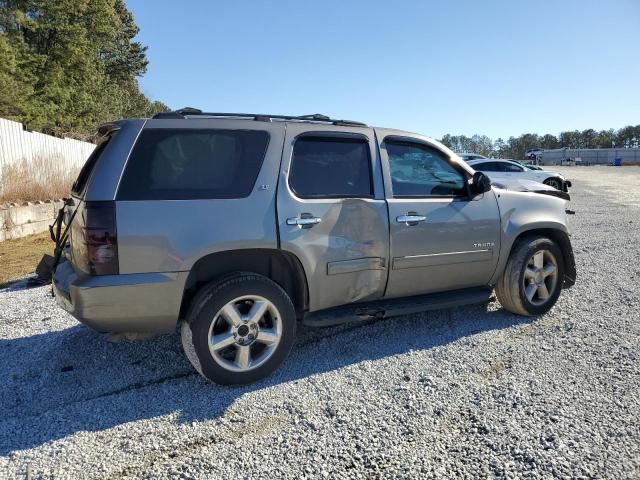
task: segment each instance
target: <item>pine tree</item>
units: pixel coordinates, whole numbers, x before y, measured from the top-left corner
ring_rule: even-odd
[[[146,48],[134,39],[138,32],[134,19],[122,0],[0,0],[0,79],[5,87],[0,94],[0,116],[20,120],[29,128],[55,135],[88,139],[97,124],[123,117],[144,116],[168,108],[161,103],[149,101],[140,91],[136,78],[147,72]]]

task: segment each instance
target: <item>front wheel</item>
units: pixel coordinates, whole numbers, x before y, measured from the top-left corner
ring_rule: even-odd
[[[562,181],[558,178],[548,178],[550,179],[546,179],[543,183],[556,189],[562,191],[563,189],[562,185]]]
[[[295,340],[296,320],[295,309],[288,295],[278,284],[263,276],[250,273],[239,273],[204,287],[195,298],[186,322],[182,324],[181,336],[185,354],[197,371],[210,381],[224,385],[250,383],[267,376],[277,369],[287,356]]]
[[[545,237],[537,236],[525,238],[516,242],[512,250],[502,277],[496,286],[496,296],[505,309],[516,314],[528,316],[542,315],[551,309],[559,297],[564,276],[564,261],[561,250],[553,241]]]

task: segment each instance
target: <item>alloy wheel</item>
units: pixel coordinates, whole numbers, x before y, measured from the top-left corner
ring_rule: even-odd
[[[526,297],[531,304],[538,306],[544,305],[552,295],[556,288],[558,283],[558,265],[555,256],[548,250],[539,250],[533,254],[527,263],[524,273],[523,280],[523,290]]]
[[[214,317],[209,328],[208,337],[209,350],[216,363],[228,370],[236,372],[245,372],[256,368],[268,361],[276,350],[282,335],[282,322],[280,313],[273,303],[261,296],[249,295],[237,298],[229,302],[220,309]]]
[[[552,180],[547,180],[545,183],[550,186],[558,190],[561,190],[562,188],[562,187],[559,180],[554,179],[550,179]]]

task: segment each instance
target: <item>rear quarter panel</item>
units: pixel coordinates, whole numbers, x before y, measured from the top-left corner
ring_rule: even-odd
[[[237,199],[166,200],[117,201],[116,211],[120,273],[170,272],[189,271],[197,260],[209,254],[227,250],[249,248],[278,248],[275,205],[275,192],[282,149],[284,125],[279,123],[251,122],[235,120],[201,119],[178,120],[149,121],[146,125],[156,128],[254,129],[267,131],[270,137],[264,161],[253,189],[248,197]]]
[[[126,120],[115,122],[121,127],[111,138],[92,172],[87,184],[87,189],[83,199],[89,201],[103,201],[114,200],[123,169],[139,134],[147,121],[144,119]]]

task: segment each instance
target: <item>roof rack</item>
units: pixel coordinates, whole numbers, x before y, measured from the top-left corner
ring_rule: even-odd
[[[316,114],[297,116],[262,114],[236,113],[220,113],[204,112],[198,109],[190,107],[186,107],[174,111],[157,113],[151,118],[156,119],[184,119],[188,117],[196,116],[222,118],[243,118],[269,122],[274,119],[279,120],[286,120],[330,123],[334,125],[357,126],[367,127],[365,123],[355,121],[334,119],[322,114]]]

